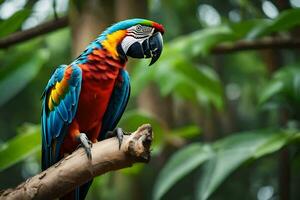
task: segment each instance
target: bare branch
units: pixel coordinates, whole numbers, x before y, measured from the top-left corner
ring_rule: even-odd
[[[81,148],[76,151],[45,171],[29,179],[15,188],[2,191],[0,195],[0,199],[13,200],[20,199],[24,200],[33,199],[54,199],[62,196],[82,184],[85,183],[94,177],[110,171],[128,167],[137,162],[148,162],[150,158],[150,147],[152,140],[152,129],[149,123],[141,126],[133,133],[129,136],[124,136],[123,142],[120,150],[119,151],[118,140],[114,138],[109,139],[93,144],[92,151],[92,160],[88,159],[84,150]]]
[[[292,38],[269,37],[268,37],[265,38],[253,40],[242,40],[231,43],[223,43],[218,45],[213,48],[212,48],[211,52],[214,54],[219,54],[232,53],[238,51],[252,50],[273,49],[295,49],[300,48],[300,39]]]
[[[10,35],[6,37],[0,39],[0,48],[6,48],[12,45],[26,41],[31,39],[37,36],[39,36],[59,29],[68,26],[68,19],[67,17],[63,17],[49,22],[47,22],[27,30],[17,32]]]

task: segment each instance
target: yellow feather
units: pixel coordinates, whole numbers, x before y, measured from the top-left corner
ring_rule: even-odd
[[[59,100],[60,101],[58,93],[57,94],[56,90],[53,90],[51,93],[51,97],[53,100],[55,104],[59,104]]]
[[[54,108],[54,105],[53,105],[51,97],[49,97],[48,100],[48,107],[51,112]]]
[[[59,83],[58,81],[52,89],[51,89],[48,100],[48,107],[51,112],[54,108],[54,106],[59,104],[60,100],[61,97],[62,99],[65,94],[65,90],[66,91],[68,86],[68,82],[64,77]]]
[[[120,30],[115,32],[111,34],[109,34],[107,35],[107,39],[105,40],[101,43],[104,48],[108,51],[110,52],[114,59],[118,59],[118,55],[117,48],[116,48],[120,41],[124,38],[126,34],[126,30]]]
[[[64,88],[62,86],[64,85],[60,82],[58,82],[57,84],[56,82],[55,89],[56,93],[60,96],[63,95],[64,91]]]

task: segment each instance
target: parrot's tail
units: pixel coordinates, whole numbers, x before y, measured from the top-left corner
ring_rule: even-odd
[[[93,179],[79,187],[65,195],[66,196],[61,197],[60,200],[84,200],[92,183]]]

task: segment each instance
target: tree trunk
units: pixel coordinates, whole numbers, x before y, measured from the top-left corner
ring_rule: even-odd
[[[72,55],[75,57],[79,55],[86,47],[89,43],[93,40],[108,26],[113,23],[114,19],[114,1],[108,0],[87,0],[80,3],[75,4],[72,0],[70,7],[70,15],[69,13],[72,36]]]
[[[116,0],[115,8],[116,12],[116,20],[118,21],[130,18],[145,18],[148,16],[147,1],[145,0]]]

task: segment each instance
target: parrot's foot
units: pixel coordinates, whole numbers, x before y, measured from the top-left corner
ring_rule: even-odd
[[[122,128],[118,127],[112,131],[108,131],[107,133],[107,137],[105,138],[117,137],[117,138],[119,142],[119,148],[120,150],[121,146],[123,139],[124,135],[128,135],[129,133],[124,132]]]
[[[88,158],[90,161],[92,158],[91,151],[92,143],[88,138],[86,134],[84,133],[80,133],[79,137],[78,138],[81,144],[80,145],[84,148]]]

